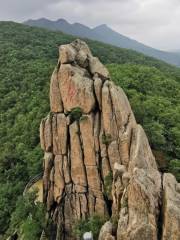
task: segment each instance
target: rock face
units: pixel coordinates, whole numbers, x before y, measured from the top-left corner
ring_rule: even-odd
[[[77,40],[69,44],[61,46],[58,64],[52,75],[50,89],[50,100],[51,112],[41,123],[40,130],[41,146],[45,153],[44,158],[44,174],[43,178],[44,198],[50,218],[52,218],[55,226],[55,237],[51,239],[62,240],[70,240],[77,239],[73,232],[73,225],[80,219],[85,219],[94,214],[113,219],[118,223],[113,225],[110,221],[106,222],[100,231],[99,240],[135,240],[180,239],[179,231],[180,225],[180,186],[170,174],[163,175],[159,172],[145,133],[141,126],[137,124],[127,98],[122,89],[116,86],[111,80],[107,69],[97,58],[93,57],[86,43]]]
[[[164,174],[163,179],[163,224],[162,235],[162,239],[167,240],[176,240],[180,239],[180,183],[177,183],[175,177],[171,174]]]

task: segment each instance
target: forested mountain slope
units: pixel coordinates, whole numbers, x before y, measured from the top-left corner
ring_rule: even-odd
[[[10,217],[14,209],[18,196],[22,194],[25,185],[28,179],[41,171],[42,163],[42,152],[39,146],[39,125],[41,118],[49,112],[49,85],[50,77],[57,59],[57,49],[60,44],[71,42],[74,38],[59,32],[54,32],[46,30],[22,25],[11,22],[0,22],[0,110],[1,114],[0,123],[0,180],[1,184],[0,189],[0,235],[4,233],[8,228],[10,223]],[[97,42],[88,40],[88,43],[91,48],[94,55],[99,57],[103,63],[107,64],[113,79],[124,89],[129,98],[137,119],[143,126],[147,133],[152,147],[159,151],[163,151],[163,159],[171,160],[168,166],[173,173],[180,179],[179,173],[180,165],[180,127],[179,123],[180,115],[180,70],[177,68],[134,51],[122,49]]]

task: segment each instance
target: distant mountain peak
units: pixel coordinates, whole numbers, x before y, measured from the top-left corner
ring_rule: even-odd
[[[100,29],[98,30],[103,29],[109,29],[108,25],[106,24],[103,24],[99,25],[93,29],[95,30]]]
[[[62,18],[57,19],[55,22],[60,23],[68,23],[68,21]]]
[[[46,18],[42,18],[44,17],[40,18],[36,20],[31,19],[28,21],[48,21],[49,23],[50,20]]]

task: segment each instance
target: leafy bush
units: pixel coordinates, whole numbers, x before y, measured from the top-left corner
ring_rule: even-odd
[[[41,233],[46,226],[45,214],[46,212],[44,207],[42,203],[38,202],[34,203],[37,197],[36,192],[30,192],[25,194],[25,196],[20,196],[17,201],[15,210],[12,214],[10,223],[10,227],[7,233],[7,234],[11,235],[15,232],[17,232],[18,238],[23,240],[27,240],[31,239],[35,240],[39,240]]]
[[[102,143],[106,145],[109,145],[111,143],[112,139],[111,135],[109,134],[105,135],[104,133],[102,136]]]
[[[80,117],[80,121],[84,121],[88,119],[88,116],[87,115],[83,115]]]
[[[175,175],[178,181],[180,181],[180,160],[176,159],[172,160],[171,160],[169,164],[169,168],[171,172]]]
[[[90,232],[90,230],[93,234],[94,240],[98,240],[99,232],[102,226],[106,221],[106,219],[104,217],[96,215],[95,215],[86,219],[82,219],[77,222],[74,226],[73,231],[76,237],[80,237],[78,238],[82,239],[83,235],[86,232]]]
[[[71,122],[78,121],[79,121],[82,116],[82,109],[79,107],[75,107],[77,108],[73,108],[70,112],[69,115]]]

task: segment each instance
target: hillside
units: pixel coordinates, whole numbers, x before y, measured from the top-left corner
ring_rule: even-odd
[[[119,47],[124,48],[131,49],[156,58],[167,62],[168,63],[180,66],[180,57],[177,53],[161,51],[145,45],[137,41],[127,37],[113,30],[105,24],[103,24],[94,28],[90,28],[80,23],[76,23],[72,24],[63,19],[59,19],[55,21],[52,21],[48,19],[42,18],[41,19],[33,20],[28,20],[23,23],[30,26],[33,26],[45,28],[51,30],[56,30],[61,31],[68,34],[100,41],[106,43]]]
[[[57,61],[58,55],[57,49],[59,45],[71,42],[74,38],[65,34],[27,26],[10,22],[0,22],[0,108],[1,112],[0,133],[0,179],[1,183],[0,192],[0,235],[4,233],[8,228],[10,223],[10,217],[14,209],[18,196],[22,194],[25,185],[29,178],[38,173],[41,169],[43,152],[40,150],[38,133],[40,120],[49,112],[49,80],[54,67]],[[171,160],[169,167],[172,172],[179,178],[179,165],[180,125],[179,127],[180,111],[179,87],[180,81],[180,70],[165,63],[132,51],[118,48],[97,42],[88,40],[88,43],[94,55],[99,57],[103,63],[107,64],[113,79],[116,79],[117,83],[122,86],[129,97],[138,122],[141,123],[147,132],[151,145],[154,149],[163,151],[165,158]]]

